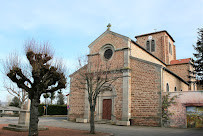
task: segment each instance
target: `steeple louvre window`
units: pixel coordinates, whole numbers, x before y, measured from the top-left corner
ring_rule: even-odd
[[[169,44],[169,52],[172,56],[172,47],[170,41]]]
[[[147,41],[146,46],[147,51],[150,51],[150,41]]]
[[[151,52],[154,52],[155,50],[155,41],[153,40],[151,40]]]
[[[146,50],[151,52],[155,52],[155,40],[153,39],[151,40],[147,40],[146,43]]]

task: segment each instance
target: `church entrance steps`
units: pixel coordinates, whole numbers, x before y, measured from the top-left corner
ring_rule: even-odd
[[[95,121],[95,123],[100,124],[112,124],[113,121],[111,120],[101,120],[99,121]]]

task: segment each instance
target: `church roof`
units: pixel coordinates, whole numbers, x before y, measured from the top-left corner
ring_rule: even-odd
[[[186,58],[186,59],[173,60],[169,63],[172,65],[173,64],[182,64],[189,63],[191,59],[192,58]]]
[[[135,38],[145,36],[159,33],[166,32],[169,37],[173,40],[171,41],[175,42],[175,41],[172,37],[166,30],[161,30],[163,31],[158,31],[150,33],[139,35],[135,36]]]

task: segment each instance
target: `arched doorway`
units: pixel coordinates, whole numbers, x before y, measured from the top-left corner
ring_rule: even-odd
[[[116,96],[116,94],[114,88],[111,86],[106,86],[108,87],[104,86],[102,90],[98,97],[98,99],[96,107],[96,111],[97,115],[96,116],[96,120],[114,120],[115,116],[114,115],[114,100]]]

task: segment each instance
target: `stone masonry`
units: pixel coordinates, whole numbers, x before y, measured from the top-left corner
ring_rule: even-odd
[[[137,40],[136,42],[127,37],[111,31],[107,30],[89,45],[88,64],[77,71],[70,75],[71,80],[70,88],[69,103],[70,107],[69,114],[69,120],[75,121],[78,120],[85,120],[89,121],[89,117],[90,113],[89,108],[87,91],[84,89],[78,89],[76,86],[78,82],[79,72],[83,70],[87,71],[91,69],[92,72],[96,71],[97,65],[104,67],[107,63],[109,67],[108,71],[121,71],[116,74],[121,77],[112,84],[108,90],[104,90],[98,95],[95,113],[95,121],[103,121],[103,110],[105,105],[103,105],[104,100],[110,100],[112,106],[110,115],[111,117],[111,121],[118,125],[129,125],[129,120],[132,125],[161,126],[161,109],[162,103],[161,101],[162,93],[167,92],[167,83],[169,87],[169,92],[180,91],[188,91],[190,85],[188,82],[188,76],[189,74],[188,69],[189,63],[181,65],[170,65],[171,61],[176,59],[176,52],[173,38],[169,35],[167,31],[162,31],[136,36]],[[150,35],[155,41],[155,52],[146,51],[146,41]],[[110,58],[106,59],[104,55],[108,50],[111,54]],[[169,42],[171,45],[172,55],[169,51]],[[114,76],[111,72],[109,76]],[[85,84],[84,86],[80,88],[85,88]]]

